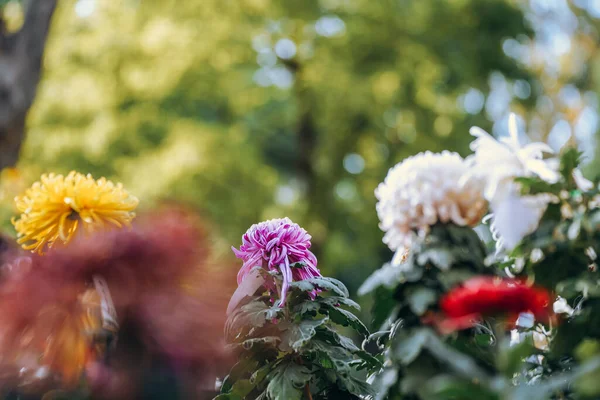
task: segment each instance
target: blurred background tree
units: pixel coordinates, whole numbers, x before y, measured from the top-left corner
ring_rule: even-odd
[[[311,232],[323,272],[341,278],[352,290],[390,255],[378,230],[373,191],[391,166],[418,151],[450,149],[468,155],[469,127],[475,124],[503,136],[509,109],[521,115],[534,140],[544,136],[556,147],[569,140],[577,141],[593,160],[598,119],[597,88],[599,75],[598,38],[600,3],[592,0],[445,0],[325,0],[300,2],[280,0],[185,0],[142,1],[61,0],[55,14],[45,60],[45,71],[33,109],[29,115],[27,138],[18,164],[24,181],[31,181],[45,171],[67,172],[74,169],[119,180],[148,206],[163,198],[189,202],[213,221],[217,247],[226,251],[253,222],[287,215]],[[17,2],[7,1],[14,19]],[[589,173],[598,171],[590,161]]]

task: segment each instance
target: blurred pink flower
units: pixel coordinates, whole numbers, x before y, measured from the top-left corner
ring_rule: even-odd
[[[317,266],[317,260],[314,254],[309,250],[311,246],[311,236],[297,224],[293,223],[289,218],[282,218],[265,221],[251,226],[242,238],[242,244],[239,250],[231,247],[236,256],[245,262],[237,275],[238,286],[255,266],[260,266],[270,271],[281,271],[283,278],[283,284],[281,290],[281,305],[285,304],[290,282],[321,276]],[[301,263],[301,266],[291,267],[296,263]]]

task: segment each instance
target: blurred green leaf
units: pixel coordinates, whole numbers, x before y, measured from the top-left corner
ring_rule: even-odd
[[[425,328],[415,329],[409,332],[403,332],[396,337],[393,349],[393,354],[402,364],[407,365],[414,361],[425,346],[430,336],[429,330]]]
[[[414,313],[420,316],[424,314],[431,305],[437,303],[437,295],[435,291],[431,289],[421,286],[407,294],[408,298],[408,303],[410,307]]]
[[[302,397],[302,391],[304,386],[311,378],[310,370],[305,367],[290,361],[284,361],[275,368],[267,377],[268,383],[266,391],[270,400],[300,400]]]
[[[520,371],[522,367],[526,357],[530,356],[536,352],[532,337],[531,335],[526,335],[517,345],[510,346],[506,342],[501,349],[498,358],[498,369],[508,378],[512,378],[514,374]]]

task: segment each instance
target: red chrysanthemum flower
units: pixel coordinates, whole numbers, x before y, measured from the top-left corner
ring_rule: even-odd
[[[439,325],[440,330],[447,332],[468,328],[472,326],[483,317],[494,316],[507,316],[512,319],[522,312],[531,312],[538,321],[547,321],[549,316],[551,301],[550,293],[542,288],[530,286],[521,281],[513,279],[503,279],[495,277],[476,277],[466,281],[460,286],[452,290],[443,297],[440,302],[440,307],[446,317]]]

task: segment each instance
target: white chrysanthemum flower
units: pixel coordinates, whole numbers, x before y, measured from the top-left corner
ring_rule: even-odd
[[[520,144],[515,113],[509,116],[509,137],[497,140],[478,127],[471,128],[470,133],[477,138],[472,142],[471,148],[476,153],[466,159],[471,168],[463,178],[463,182],[468,182],[472,179],[483,180],[485,184],[484,196],[489,202],[493,213],[492,228],[499,249],[504,248],[512,249],[527,235],[535,230],[549,202],[555,201],[552,195],[520,196],[519,187],[514,181],[517,177],[537,176],[549,183],[556,183],[560,177],[557,168],[557,163],[552,160],[543,160],[543,153],[552,153],[552,149],[546,144],[542,143]]]
[[[478,179],[472,179],[462,185],[458,183],[467,171],[467,165],[464,159],[456,153],[445,151],[438,154],[427,152],[410,157],[390,169],[383,183],[374,191],[378,201],[376,208],[380,221],[380,227],[385,233],[383,240],[391,249],[401,254],[410,247],[414,233],[426,233],[430,227],[439,221],[444,223],[449,222],[462,226],[476,226],[487,209],[487,205],[482,196],[482,185]]]
[[[476,138],[471,144],[471,148],[475,153],[466,160],[472,168],[464,178],[479,177],[485,181],[485,198],[491,202],[496,201],[503,196],[508,194],[515,186],[514,179],[518,177],[537,176],[549,183],[558,182],[559,176],[557,169],[557,164],[549,160],[543,160],[543,153],[553,153],[552,149],[545,143],[533,143],[525,145],[521,145],[518,138],[518,130],[515,113],[509,115],[509,136],[497,140],[479,127],[472,127],[469,132]]]

